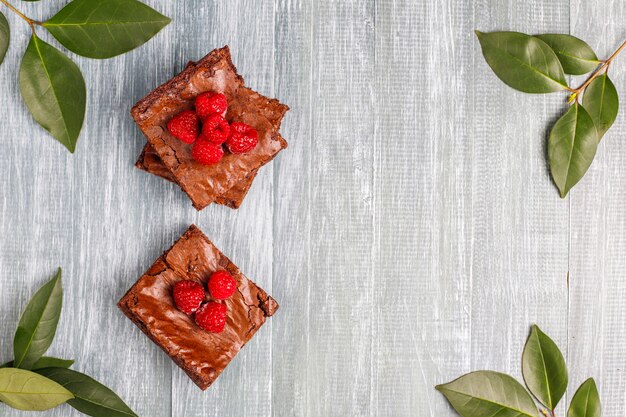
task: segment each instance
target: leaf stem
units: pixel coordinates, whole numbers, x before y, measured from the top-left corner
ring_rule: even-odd
[[[577,89],[570,89],[571,92],[578,95],[596,78],[605,70],[607,70],[612,62],[623,49],[626,48],[626,40],[620,46],[607,60],[603,61],[601,66]],[[0,0],[1,1],[5,0]]]
[[[541,408],[540,411],[545,417],[555,417],[555,415],[554,410],[549,411],[549,410]]]
[[[25,15],[13,6],[6,0],[0,0],[1,4],[2,3],[21,18],[27,22],[33,31],[34,34],[35,29],[35,25],[41,25],[41,22],[36,21],[32,19]]]

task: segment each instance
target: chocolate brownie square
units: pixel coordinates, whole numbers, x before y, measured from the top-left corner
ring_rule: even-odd
[[[131,114],[147,138],[148,142],[171,176],[189,196],[195,208],[200,210],[223,196],[236,184],[244,180],[274,158],[278,152],[286,147],[287,143],[278,133],[280,121],[289,107],[276,100],[265,97],[244,86],[243,78],[239,75],[232,62],[228,47],[215,50],[194,65],[190,65],[182,72],[167,83],[156,89],[132,108]],[[229,106],[225,118],[230,122],[237,121],[245,123],[255,128],[259,135],[259,142],[255,149],[248,153],[238,155],[227,153],[218,164],[210,165],[202,165],[191,158],[191,146],[186,144],[170,135],[167,129],[167,123],[175,115],[185,110],[191,109],[198,94],[209,91],[226,94]]]
[[[175,179],[160,159],[149,143],[147,143],[136,163],[135,166],[140,169],[158,176],[172,182],[176,183]],[[256,176],[256,171],[243,180],[237,183],[229,190],[214,201],[218,204],[225,205],[232,208],[239,208],[248,192]],[[270,107],[263,106],[262,100],[259,104],[259,108],[267,119],[279,129],[285,112],[272,112]],[[189,62],[186,68],[194,67],[198,64],[194,62]]]
[[[159,258],[145,274],[141,277],[118,303],[119,308],[155,343],[165,351],[180,368],[203,390],[209,387],[241,349],[278,308],[278,303],[254,283],[245,277],[241,272],[226,256],[222,254],[196,226],[192,225],[174,245]],[[237,292],[224,302],[227,308],[226,328],[220,333],[210,333],[197,326],[192,317],[177,309],[172,294],[173,286],[180,280],[195,280],[206,288],[209,275],[218,270],[227,270],[237,281]]]

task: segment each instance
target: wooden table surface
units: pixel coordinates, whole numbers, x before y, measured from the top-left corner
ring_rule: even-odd
[[[28,40],[29,28],[3,8],[11,23],[13,39],[7,58],[0,68],[0,107],[3,111],[0,170],[0,361],[11,358],[13,333],[27,300],[62,265],[65,307],[51,354],[76,359],[75,369],[91,374],[117,392],[144,417],[246,416],[454,416],[454,412],[432,387],[474,369],[494,369],[520,376],[520,356],[531,323],[537,323],[561,346],[570,368],[570,399],[577,385],[590,375],[598,381],[605,417],[626,414],[626,276],[626,117],[622,114],[602,142],[588,175],[564,201],[551,182],[545,160],[547,128],[565,108],[564,95],[532,96],[513,91],[496,78],[483,60],[473,29],[571,33],[587,40],[604,58],[625,39],[626,3],[619,0],[267,0],[152,0],[147,3],[173,18],[173,23],[149,43],[125,56],[102,61],[73,57],[84,72],[88,88],[87,118],[75,156],[70,154],[33,122],[18,94],[17,71]],[[227,43],[248,86],[291,105],[281,130],[290,147],[261,171],[242,207],[236,211],[216,205],[197,213],[176,186],[132,167],[145,141],[128,114],[132,104],[193,60]],[[192,222],[196,224],[250,277],[280,301],[281,308],[210,389],[203,393],[117,309],[116,302],[128,288]],[[48,0],[17,5],[35,18],[51,17],[67,0]],[[626,97],[626,58],[620,58],[610,70],[622,97]],[[44,415],[77,416],[68,406]],[[3,408],[3,416],[26,415]]]

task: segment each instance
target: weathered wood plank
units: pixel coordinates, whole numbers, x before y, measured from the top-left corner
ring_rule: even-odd
[[[473,12],[471,4],[454,1],[383,1],[377,2],[376,25],[376,93],[377,97],[375,219],[376,238],[373,307],[373,381],[372,416],[448,415],[452,412],[433,387],[468,369],[470,365],[472,221],[472,86]]]
[[[473,216],[474,223],[472,265],[471,352],[471,369],[495,369],[521,377],[520,358],[531,323],[538,323],[561,347],[566,348],[567,313],[568,203],[560,199],[550,179],[546,161],[547,127],[565,110],[565,94],[528,95],[514,91],[498,80],[483,59],[478,42],[474,40],[474,118],[472,158]],[[483,31],[502,30],[516,30],[528,33],[567,32],[569,27],[569,4],[568,0],[523,2],[509,1],[483,1],[474,2],[476,28]],[[560,407],[558,415],[564,414]]]
[[[312,119],[310,193],[310,274],[308,278],[308,296],[309,310],[307,357],[306,373],[307,383],[307,416],[369,416],[371,381],[371,350],[373,202],[374,96],[374,2],[357,0],[337,1],[315,1],[312,19],[313,32],[312,69],[313,89],[309,105]]]
[[[595,377],[600,392],[604,415],[624,415],[626,408],[623,392],[626,388],[623,355],[626,337],[623,296],[626,292],[625,268],[626,234],[626,184],[625,180],[626,151],[623,140],[626,130],[623,107],[615,124],[602,140],[593,164],[586,176],[572,193],[570,199],[571,221],[570,286],[570,303],[568,341],[568,360],[571,370],[569,399],[586,377]],[[626,15],[626,5],[618,1],[610,1],[599,3],[574,0],[571,5],[572,34],[586,40],[601,58],[607,58],[624,40],[623,22]],[[610,74],[622,99],[626,96],[626,57],[621,57],[611,66]]]
[[[276,0],[276,44],[275,85],[277,96],[291,107],[281,129],[289,144],[284,156],[275,161],[274,225],[274,264],[273,291],[276,298],[281,304],[281,312],[273,318],[272,351],[273,362],[272,379],[272,416],[301,417],[309,415],[309,404],[316,401],[308,395],[310,389],[308,357],[310,346],[315,345],[308,332],[311,314],[315,314],[315,308],[308,297],[318,277],[311,259],[312,253],[311,236],[312,202],[312,151],[314,138],[312,128],[313,122],[312,93],[313,89],[312,72],[316,64],[313,60],[314,45],[312,19],[314,2],[297,0]]]

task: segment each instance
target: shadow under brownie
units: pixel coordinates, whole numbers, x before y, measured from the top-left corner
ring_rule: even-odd
[[[278,308],[277,302],[253,282],[246,278],[232,262],[216,248],[196,226],[192,225],[174,245],[159,258],[145,274],[141,277],[118,303],[119,308],[155,343],[165,351],[180,368],[203,390],[209,387],[241,349]],[[209,333],[197,326],[192,317],[179,310],[174,303],[171,291],[176,282],[187,279],[197,281],[205,288],[210,275],[217,270],[227,270],[237,281],[237,293],[223,302],[227,307],[226,327],[222,333]]]
[[[276,100],[265,97],[244,86],[242,77],[238,75],[236,69],[232,63],[228,46],[213,51],[197,63],[190,65],[182,72],[167,83],[156,89],[133,107],[131,114],[147,138],[150,146],[175,181],[189,196],[198,211],[223,197],[238,183],[244,181],[259,168],[273,159],[278,152],[287,146],[286,142],[278,133],[280,122],[289,107]],[[191,155],[191,147],[173,137],[167,130],[167,122],[176,114],[192,108],[196,96],[205,91],[219,92],[225,94],[230,104],[225,118],[230,122],[235,121],[243,122],[255,128],[259,134],[259,143],[254,150],[246,154],[235,155],[228,152],[218,164],[206,166],[194,161]],[[242,190],[247,188],[240,184]]]

